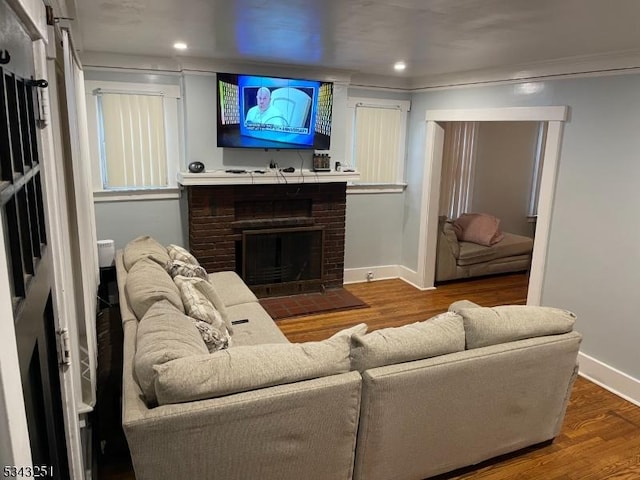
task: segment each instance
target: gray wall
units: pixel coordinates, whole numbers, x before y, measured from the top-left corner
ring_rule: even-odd
[[[529,236],[533,234],[532,225],[527,219],[539,123],[535,122],[480,122],[477,143],[477,154],[471,206],[471,211],[489,213],[501,219],[501,229],[507,232]]]
[[[384,194],[355,194],[347,196],[346,223],[345,256],[345,268],[360,268],[400,264],[402,244],[401,240],[402,224],[402,213],[405,196],[401,193],[386,193]]]
[[[222,170],[235,167],[251,169],[266,168],[271,160],[275,160],[280,167],[311,168],[312,155],[311,151],[269,151],[246,149],[223,149],[217,147],[216,132],[216,83],[214,74],[185,74],[181,77],[170,76],[171,82],[178,84],[182,79],[185,147],[185,158],[183,168],[192,161],[202,161],[208,170]],[[350,268],[400,264],[402,243],[402,216],[403,194],[384,194],[348,195],[347,213],[345,267]],[[186,211],[179,200],[135,200],[137,201],[101,202],[95,204],[98,239],[115,239],[117,249],[138,235],[149,234],[164,243],[188,244]],[[346,147],[347,95],[363,97],[398,99],[409,99],[411,94],[402,92],[357,89],[353,91],[342,84],[335,83],[332,133],[330,153],[334,162],[343,161]],[[127,81],[142,83],[167,83],[166,77],[159,81],[157,75],[88,70],[86,74],[86,80]]]
[[[172,244],[187,245],[186,235],[183,234],[188,218],[181,215],[181,208],[180,201],[176,199],[167,199],[165,200],[139,200],[133,201],[99,202],[95,203],[97,239],[111,239],[115,241],[116,249],[122,248],[132,239],[142,235],[150,235],[164,245]]]
[[[467,88],[417,93],[413,95],[407,177],[410,181],[406,198],[402,257],[404,265],[415,270],[417,265],[420,183],[423,172],[425,131],[425,111],[429,109],[565,105],[570,106],[570,118],[565,125],[550,232],[548,258],[543,284],[542,304],[557,306],[574,311],[578,317],[576,328],[584,334],[583,352],[635,378],[640,380],[640,356],[637,341],[640,336],[640,323],[636,320],[639,303],[636,291],[640,280],[640,229],[635,226],[640,196],[640,163],[637,156],[640,151],[640,74],[592,78],[577,78],[539,82],[537,91],[513,85]]]

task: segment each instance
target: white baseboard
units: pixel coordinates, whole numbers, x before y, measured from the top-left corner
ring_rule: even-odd
[[[376,266],[359,268],[345,269],[344,272],[344,284],[358,283],[399,278],[398,265],[387,265],[385,266]],[[373,278],[369,281],[368,276],[369,272],[373,273]]]
[[[639,380],[604,363],[590,356],[580,352],[578,357],[579,365],[579,374],[585,378],[602,387],[620,397],[636,405],[640,406],[640,380]]]
[[[377,266],[358,268],[345,269],[343,284],[358,283],[364,283],[362,282],[394,279],[400,279],[420,290],[430,290],[436,287],[425,288],[417,286],[418,273],[401,265],[387,265],[385,266]],[[373,280],[368,280],[368,274],[370,271],[373,275]]]
[[[402,280],[416,288],[422,291],[431,290],[435,289],[435,287],[423,287],[419,286],[418,272],[401,265],[397,267],[399,271],[399,276]]]

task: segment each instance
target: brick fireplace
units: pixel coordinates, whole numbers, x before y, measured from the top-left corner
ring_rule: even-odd
[[[346,182],[331,183],[236,185],[187,185],[189,217],[188,225],[190,250],[208,271],[235,270],[257,295],[261,297],[320,291],[326,288],[342,287],[343,282],[345,229]]]

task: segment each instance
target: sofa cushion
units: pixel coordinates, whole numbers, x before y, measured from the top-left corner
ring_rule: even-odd
[[[488,214],[480,213],[464,213],[452,223],[457,237],[459,241],[473,242],[481,245],[490,246],[502,240],[503,234],[499,228],[500,220],[496,217]]]
[[[244,303],[252,302],[256,302],[257,298],[254,293],[250,290],[238,274],[232,271],[211,272],[208,276],[209,281],[214,287],[224,305],[228,307]]]
[[[153,255],[159,263],[163,265],[167,263],[170,259],[166,248],[150,236],[141,236],[132,240],[125,246],[123,254],[123,262],[127,272],[138,261],[149,256]]]
[[[559,308],[515,305],[507,306],[465,308],[459,309],[458,314],[463,317],[466,340],[466,348],[470,349],[541,336],[561,334],[569,332],[573,329],[576,317],[573,313]]]
[[[154,366],[179,358],[209,353],[192,319],[178,310],[169,301],[161,300],[153,305],[142,318],[138,326],[136,341],[136,349],[134,359],[134,369],[137,380],[148,404],[153,405],[156,401],[154,385],[155,373]]]
[[[459,310],[467,308],[476,308],[481,306],[477,304],[468,300],[464,299],[465,300],[454,301],[456,302],[451,303],[448,309],[448,311],[458,313]]]
[[[198,277],[207,280],[207,272],[202,266],[189,263],[179,260],[171,260],[165,264],[165,268],[171,277],[175,277],[179,275],[186,277]]]
[[[178,403],[223,396],[235,393],[342,373],[349,372],[349,338],[345,334],[325,341],[294,344],[267,344],[252,346],[236,347],[211,354],[178,359],[156,366],[155,389],[159,404]]]
[[[171,260],[177,260],[186,263],[194,265],[199,266],[200,264],[196,258],[188,251],[184,248],[178,245],[172,244],[167,246],[167,252]]]
[[[209,325],[196,324],[202,335],[210,351],[218,350],[229,347],[231,342],[231,328],[227,324],[225,320],[209,299],[207,295],[207,291],[213,288],[207,281],[201,278],[187,277],[177,275],[174,280],[179,289],[183,304],[187,315]]]
[[[233,331],[233,347],[242,346],[258,345],[268,343],[290,343],[286,337],[278,327],[270,316],[258,302],[251,302],[232,306],[227,309],[228,319],[232,325]],[[241,323],[232,324],[238,321]]]
[[[509,233],[505,233],[502,241],[491,246],[485,246],[470,242],[459,242],[459,248],[458,265],[465,266],[492,261],[497,259],[521,255],[530,255],[533,249],[533,239],[528,237]]]
[[[129,305],[139,320],[143,317],[149,308],[155,303],[160,300],[167,300],[179,310],[184,312],[183,305],[178,288],[172,279],[162,266],[150,258],[144,258],[135,263],[128,272],[125,285],[125,290],[128,299]]]
[[[355,334],[351,338],[351,365],[353,370],[363,371],[380,366],[401,363],[445,354],[464,350],[465,346],[464,330],[461,316],[451,312],[446,312],[428,320],[398,327],[377,330],[364,335]]]
[[[367,334],[368,326],[366,323],[362,323],[349,327],[345,328],[333,334],[330,338],[341,336],[346,336],[349,338],[356,334],[361,335]]]

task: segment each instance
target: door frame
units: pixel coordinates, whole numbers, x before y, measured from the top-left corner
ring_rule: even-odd
[[[543,155],[543,163],[538,206],[538,211],[527,298],[527,305],[539,305],[541,301],[553,205],[564,123],[568,117],[568,106],[547,106],[545,107],[521,107],[427,110],[425,115],[426,127],[425,152],[422,185],[423,192],[420,213],[419,245],[418,250],[418,282],[420,287],[425,289],[434,288],[440,183],[440,175],[442,163],[442,145],[437,141],[439,130],[438,122],[463,121],[545,121],[548,126],[547,137]]]

